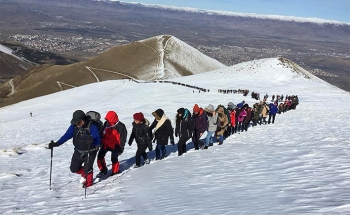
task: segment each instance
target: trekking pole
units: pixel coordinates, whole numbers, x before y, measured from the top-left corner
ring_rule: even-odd
[[[90,153],[91,144],[92,143],[88,144],[88,153],[87,158],[86,165],[89,165],[89,161]],[[87,175],[89,174],[85,174],[85,198],[86,200],[87,186],[87,181],[88,183],[87,179]],[[84,170],[85,168],[85,163],[84,165]]]
[[[51,180],[52,176],[51,178],[52,174],[52,167],[53,153],[53,148],[51,148],[51,155],[50,170],[50,183],[49,188],[51,191]],[[53,142],[53,140],[50,141]]]

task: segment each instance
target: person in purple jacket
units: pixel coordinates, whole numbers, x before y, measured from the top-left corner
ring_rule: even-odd
[[[201,108],[196,104],[195,104],[193,108],[193,113],[192,118],[194,125],[193,133],[192,138],[192,142],[193,140],[195,150],[197,150],[200,148],[198,147],[204,148],[204,144],[200,139],[203,134],[207,129],[208,125],[207,121],[207,117],[203,109]]]
[[[90,187],[93,183],[93,164],[100,144],[101,138],[97,127],[93,120],[89,120],[89,119],[82,110],[77,110],[73,113],[73,117],[71,121],[71,124],[65,134],[56,142],[52,142],[49,144],[49,148],[57,147],[61,145],[73,137],[74,152],[72,156],[70,168],[71,172],[79,174],[83,177],[80,181],[83,185],[83,187]]]

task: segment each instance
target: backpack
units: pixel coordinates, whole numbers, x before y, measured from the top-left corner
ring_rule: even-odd
[[[90,121],[96,125],[98,129],[98,131],[100,135],[101,138],[104,130],[104,126],[105,127],[101,120],[101,116],[100,113],[99,113],[95,111],[88,111],[86,114],[86,115]],[[88,127],[90,127],[89,125]]]

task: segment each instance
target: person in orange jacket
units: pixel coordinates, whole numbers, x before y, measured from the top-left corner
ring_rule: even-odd
[[[126,141],[127,135],[127,131],[125,125],[121,122],[119,120],[117,113],[113,111],[109,111],[106,115],[105,119],[106,121],[106,126],[103,133],[101,146],[97,158],[97,164],[101,172],[96,177],[100,178],[107,174],[107,168],[105,160],[105,156],[108,151],[112,152],[111,153],[112,171],[111,175],[117,174],[119,171],[119,163],[118,158],[123,152]]]

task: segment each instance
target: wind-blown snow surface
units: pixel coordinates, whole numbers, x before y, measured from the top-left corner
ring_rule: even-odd
[[[26,214],[112,214],[225,214],[350,214],[350,165],[349,134],[350,126],[349,93],[332,86],[312,76],[309,80],[282,65],[277,59],[264,59],[237,65],[229,68],[192,76],[175,79],[178,81],[210,89],[209,93],[193,93],[192,89],[170,84],[139,84],[125,80],[101,82],[34,99],[0,109],[0,156],[1,162],[0,173],[0,209],[3,214],[21,213]],[[133,113],[142,111],[149,120],[153,120],[151,112],[162,107],[169,118],[173,119],[177,109],[182,106],[191,109],[196,102],[203,107],[209,104],[226,104],[231,101],[237,103],[244,100],[251,105],[257,101],[239,94],[217,94],[217,88],[226,89],[248,89],[263,94],[268,93],[271,99],[272,94],[299,95],[300,103],[296,109],[277,116],[275,124],[265,125],[251,128],[246,132],[229,137],[220,147],[216,144],[207,150],[194,151],[192,144],[188,144],[189,152],[181,157],[177,156],[176,147],[167,146],[168,158],[137,169],[130,169],[134,162],[135,142],[130,148],[128,144],[119,159],[123,172],[100,182],[87,189],[87,199],[84,198],[84,190],[78,186],[79,176],[69,172],[70,159],[73,151],[72,141],[54,149],[52,181],[53,190],[49,190],[50,150],[44,148],[51,139],[56,140],[67,130],[73,110],[80,109],[85,111],[98,110],[103,116],[110,110],[115,110],[119,115],[120,120],[125,123],[130,134]],[[110,165],[110,153],[105,158]],[[149,157],[154,158],[154,152],[150,152]],[[99,172],[95,164],[95,175]],[[29,112],[33,112],[33,117],[29,117]]]

